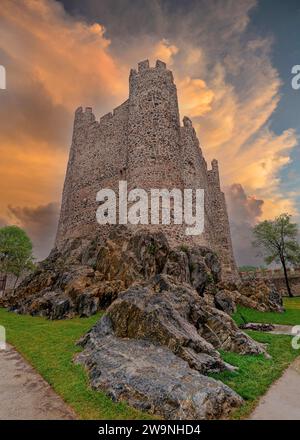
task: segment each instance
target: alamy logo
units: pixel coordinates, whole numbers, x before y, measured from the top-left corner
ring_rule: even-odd
[[[294,90],[299,90],[300,88],[300,65],[296,65],[292,67],[291,73],[294,75],[295,75],[292,79],[291,85]]]
[[[292,338],[292,347],[293,349],[298,350],[300,349],[300,325],[299,325],[292,327],[292,335],[296,335]]]
[[[0,65],[0,89],[6,89],[6,68],[5,70],[4,66]]]
[[[119,181],[119,193],[117,195],[113,189],[101,189],[97,194],[96,200],[101,203],[96,212],[96,217],[99,224],[119,224],[124,225],[129,223],[133,225],[141,224],[146,225],[150,224],[155,225],[169,225],[172,223],[176,225],[186,224],[185,235],[199,235],[203,233],[204,229],[204,189],[186,189],[182,190],[175,188],[170,191],[167,189],[151,189],[148,191],[139,188],[135,188],[128,192],[127,181]]]

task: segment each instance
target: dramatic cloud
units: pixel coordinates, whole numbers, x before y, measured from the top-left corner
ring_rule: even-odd
[[[27,207],[14,212],[17,218],[24,220],[24,212],[29,209],[36,210],[52,201],[59,202],[72,130],[73,111],[79,105],[92,106],[98,117],[126,99],[129,68],[135,66],[139,60],[149,58],[152,63],[158,58],[165,60],[173,71],[178,89],[181,115],[192,116],[206,158],[210,160],[215,157],[219,160],[223,186],[229,186],[234,182],[241,184],[240,195],[246,198],[244,205],[249,219],[245,224],[234,218],[233,227],[240,232],[233,235],[236,250],[243,232],[248,235],[249,226],[259,219],[271,217],[283,211],[296,213],[295,194],[291,191],[285,192],[280,177],[282,170],[291,162],[291,153],[297,144],[296,132],[288,127],[281,133],[274,133],[271,128],[271,118],[279,103],[281,81],[271,59],[272,40],[257,36],[249,30],[250,13],[256,5],[256,0],[235,1],[231,0],[202,0],[181,4],[165,1],[141,2],[137,0],[68,1],[40,0],[2,0],[0,18],[0,61],[6,66],[8,89],[0,94],[0,173],[5,184],[0,189],[0,215],[6,221],[13,212],[6,209],[8,205]],[[245,194],[254,194],[257,199],[265,200],[256,216],[248,212],[251,200]],[[40,227],[31,222],[31,232],[36,240],[42,235]],[[236,251],[239,259],[252,252],[247,248]],[[237,199],[228,191],[231,207]],[[72,14],[65,12],[62,3],[72,9]],[[239,214],[231,208],[232,217]]]
[[[0,198],[0,216],[7,222],[11,221],[8,205],[29,207],[14,212],[24,224],[35,243],[38,256],[48,252],[52,244],[53,237],[51,211],[46,210],[41,224],[32,220],[28,226],[29,217],[25,222],[25,214],[40,214],[40,205],[47,205],[52,200],[59,202],[71,137],[74,109],[80,105],[94,106],[96,112],[103,113],[119,103],[127,90],[127,67],[123,72],[108,51],[110,41],[104,37],[104,28],[99,24],[88,24],[83,21],[79,21],[66,14],[61,4],[51,0],[3,0],[1,4],[0,23],[0,58],[7,71],[7,90],[0,92],[0,171],[1,177]],[[49,219],[45,216],[49,212]]]
[[[231,220],[231,232],[234,245],[235,256],[239,263],[239,265],[258,265],[264,262],[257,256],[258,252],[252,245],[253,240],[252,229],[261,215],[264,202],[253,197],[247,196],[243,188],[240,184],[234,184],[226,189],[227,202],[229,215]]]

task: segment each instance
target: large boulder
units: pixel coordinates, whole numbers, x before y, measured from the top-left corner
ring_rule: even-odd
[[[121,293],[107,310],[107,315],[111,320],[116,336],[124,338],[147,339],[155,343],[169,347],[173,352],[184,359],[194,368],[201,372],[208,372],[219,371],[227,367],[221,359],[217,349],[223,349],[242,353],[255,354],[265,353],[264,347],[240,331],[229,315],[208,305],[204,299],[192,288],[187,284],[179,284],[166,275],[158,275],[143,285],[134,286]]]
[[[242,399],[232,390],[221,382],[205,376],[190,368],[188,363],[176,356],[168,348],[155,345],[148,341],[118,338],[110,335],[99,339],[96,348],[91,351],[85,351],[77,357],[77,362],[83,364],[87,370],[90,378],[90,382],[93,389],[105,391],[109,397],[116,401],[127,401],[129,405],[141,410],[172,420],[189,419],[205,419],[222,418],[226,416],[235,408],[241,405]]]
[[[240,330],[229,315],[209,305],[190,284],[179,281],[169,275],[159,274],[142,283],[134,285],[119,294],[96,325],[78,342],[84,349],[75,359],[86,368],[92,388],[106,392],[115,401],[126,401],[132,406],[168,419],[206,419],[226,417],[230,411],[242,404],[242,399],[226,385],[204,375],[209,373],[236,369],[223,361],[219,353],[219,349],[233,351],[243,354],[266,354],[264,346],[256,342]]]
[[[76,362],[82,364],[87,370],[92,388],[106,392],[109,397],[116,401],[126,401],[135,408],[172,420],[185,419],[205,419],[224,418],[235,408],[239,407],[243,401],[235,392],[221,382],[205,376],[189,366],[187,362],[177,356],[168,348],[144,339],[134,339],[117,337],[113,330],[113,324],[108,316],[104,316],[92,330],[79,343],[85,350],[76,356]]]

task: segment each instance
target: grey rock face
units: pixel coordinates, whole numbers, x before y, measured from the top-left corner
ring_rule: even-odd
[[[158,415],[166,419],[176,420],[181,419],[208,419],[225,417],[231,411],[242,404],[242,398],[223,383],[207,377],[189,367],[188,363],[178,357],[168,348],[155,345],[149,341],[121,338],[108,334],[94,339],[94,344],[86,344],[86,349],[77,356],[77,362],[83,364],[87,370],[90,378],[91,384],[94,389],[105,391],[115,401],[126,401],[132,406],[141,410]]]
[[[213,346],[199,335],[195,326],[187,318],[188,313],[192,312],[191,308],[193,299],[196,306],[197,294],[191,290],[179,289],[175,286],[173,291],[164,290],[171,287],[167,278],[158,277],[157,283],[147,287],[133,287],[120,294],[118,298],[107,310],[107,314],[111,319],[116,336],[139,339],[144,338],[168,347],[176,354],[189,362],[193,367],[202,372],[213,372],[224,370],[226,366]]]
[[[232,315],[237,309],[236,305],[232,297],[228,292],[224,291],[219,291],[215,294],[214,299],[214,303],[216,307],[217,308],[225,312],[230,315]]]
[[[274,284],[270,282],[269,286],[270,288],[269,295],[269,299],[270,307],[275,311],[282,311],[283,309],[283,301],[282,296],[278,289],[276,288]]]
[[[107,314],[111,319],[116,336],[140,339],[145,338],[159,344],[168,346],[174,353],[186,360],[194,368],[202,372],[221,370],[226,367],[215,348],[252,354],[265,353],[264,347],[240,331],[229,315],[210,306],[188,285],[178,284],[171,278],[165,275],[159,275],[148,281],[144,286],[135,286],[120,294],[108,309]]]
[[[227,386],[211,378],[205,377],[204,373],[216,372],[234,368],[222,360],[217,349],[231,350],[243,354],[266,354],[264,347],[250,338],[239,329],[229,315],[209,305],[189,284],[176,281],[171,276],[164,274],[155,276],[141,284],[132,286],[120,294],[107,310],[106,315],[78,342],[85,350],[77,356],[77,361],[86,367],[93,388],[104,391],[116,401],[126,400],[132,406],[158,415],[168,419],[198,419],[226,417],[231,410],[242,403],[242,399]]]
[[[88,317],[94,314],[98,311],[99,300],[100,299],[96,297],[89,293],[81,293],[76,299],[76,310],[80,317]]]

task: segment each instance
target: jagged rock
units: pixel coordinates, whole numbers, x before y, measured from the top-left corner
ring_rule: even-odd
[[[27,299],[22,302],[18,309],[11,307],[11,310],[16,311],[20,313],[28,313],[33,316],[41,316],[46,317],[50,319],[59,319],[72,316],[71,309],[71,304],[70,299],[60,292],[47,291],[43,296],[36,295]]]
[[[37,270],[23,281],[14,294],[7,295],[0,301],[0,305],[12,308],[17,312],[24,313],[38,314],[38,307],[41,307],[41,314],[48,317],[55,316],[59,319],[79,314],[87,315],[96,312],[97,308],[106,308],[115,300],[118,294],[134,284],[143,282],[156,274],[167,273],[179,282],[186,282],[194,286],[202,294],[209,279],[219,279],[221,270],[216,257],[208,248],[202,248],[170,249],[164,234],[140,230],[134,234],[125,227],[120,227],[113,230],[106,242],[102,242],[95,237],[89,240],[85,239],[68,240],[59,252],[55,249],[50,253],[49,257],[40,264]],[[69,311],[61,307],[55,315],[50,311],[56,307],[56,303],[51,306],[51,301],[55,302],[57,297],[48,293],[55,292],[69,302]],[[87,295],[86,303],[82,295]],[[48,299],[43,301],[45,294]],[[61,315],[57,314],[60,309]]]
[[[216,293],[214,297],[214,304],[216,308],[222,310],[230,315],[232,315],[237,309],[236,305],[232,296],[229,291],[221,290]]]
[[[79,316],[82,317],[88,317],[94,314],[98,311],[99,302],[99,298],[98,298],[90,293],[83,292],[83,293],[77,296],[76,301],[76,310]]]
[[[105,391],[109,397],[116,401],[126,401],[135,408],[172,420],[185,419],[209,419],[226,417],[230,411],[242,404],[242,399],[232,390],[221,382],[205,376],[190,368],[188,364],[174,354],[168,348],[155,345],[149,341],[119,338],[113,335],[105,335],[96,339],[96,343],[86,349],[78,355],[76,361],[84,365],[88,372],[92,387],[97,390]]]
[[[272,282],[269,282],[269,300],[270,308],[274,311],[282,311],[284,310],[283,306],[283,302],[282,295]]]
[[[162,272],[166,263],[170,249],[165,236],[161,232],[155,233],[151,233],[148,231],[140,231],[134,234],[125,229],[121,228],[113,232],[105,244],[100,249],[97,258],[96,268],[101,273],[104,280],[121,280],[125,289],[137,281],[147,279],[154,275]]]
[[[208,343],[198,335],[197,330],[186,318],[188,311],[183,309],[191,306],[186,303],[191,298],[187,298],[190,293],[197,298],[197,293],[192,291],[188,292],[183,289],[170,292],[163,290],[165,286],[159,286],[159,283],[164,283],[166,278],[159,278],[158,283],[148,287],[137,286],[129,288],[126,292],[121,293],[117,299],[107,310],[107,315],[111,318],[116,336],[139,339],[145,338],[153,342],[167,346],[173,351],[191,364],[197,369],[202,372],[214,372],[222,370],[226,368],[218,353],[211,344]],[[174,299],[173,295],[176,296],[177,308]]]
[[[153,342],[167,346],[176,354],[184,359],[194,368],[201,372],[215,371],[225,369],[226,365],[222,361],[216,348],[239,352],[255,354],[264,353],[265,351],[262,345],[254,341],[240,331],[230,316],[210,306],[189,285],[177,284],[169,277],[165,275],[160,275],[155,277],[143,286],[134,286],[121,293],[108,309],[107,314],[111,319],[116,336],[140,339],[145,338]]]
[[[34,273],[25,278],[15,292],[7,293],[0,298],[0,305],[11,308],[20,313],[39,314],[38,307],[43,316],[62,318],[72,317],[76,314],[87,316],[102,308],[106,308],[116,299],[119,294],[135,284],[141,284],[158,274],[164,273],[172,277],[176,283],[187,283],[206,299],[213,297],[208,302],[229,313],[235,310],[235,303],[261,310],[282,310],[281,297],[273,286],[268,286],[265,282],[257,283],[247,283],[221,282],[221,266],[215,253],[205,247],[179,247],[171,250],[164,234],[140,230],[134,233],[125,227],[119,227],[114,229],[107,240],[103,242],[96,236],[89,240],[83,239],[67,240],[64,247],[58,252],[55,248],[46,260],[42,262]],[[65,307],[57,306],[56,296],[61,297],[60,301],[65,301]],[[224,291],[230,299],[226,300],[224,296]],[[49,294],[56,291],[57,295]]]
[[[246,307],[253,308],[260,311],[267,311],[282,312],[284,311],[282,299],[280,292],[276,288],[273,283],[267,280],[251,278],[238,282],[234,282],[222,281],[217,284],[217,290],[224,290],[232,299],[235,303]]]
[[[179,249],[175,249],[170,251],[164,269],[164,273],[165,273],[171,276],[175,279],[180,282],[184,282],[188,283],[190,282],[190,278],[189,259],[187,253]]]
[[[46,260],[40,264],[36,272],[25,279],[7,303],[16,312],[44,316],[54,320],[77,316],[89,316],[101,308],[107,308],[107,313],[81,341],[84,351],[78,358],[88,369],[92,385],[97,389],[103,389],[116,400],[126,400],[132,405],[167,418],[208,418],[223,417],[234,407],[241,403],[240,397],[220,382],[207,378],[203,374],[235,369],[223,361],[219,353],[220,349],[245,354],[267,354],[263,345],[256,342],[238,328],[227,312],[234,310],[234,304],[252,300],[252,295],[246,296],[235,290],[231,291],[221,286],[221,267],[215,254],[207,248],[170,248],[163,234],[139,231],[135,234],[123,228],[114,230],[105,243],[97,240],[69,240],[60,252],[54,250]],[[223,296],[228,294],[233,303]],[[215,305],[223,309],[218,310]]]

